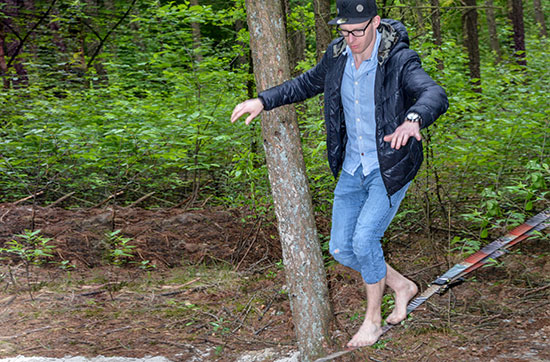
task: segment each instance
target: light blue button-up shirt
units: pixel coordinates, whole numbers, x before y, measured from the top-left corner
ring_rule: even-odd
[[[341,87],[341,94],[344,111],[347,134],[348,138],[343,166],[343,171],[353,175],[361,164],[365,176],[379,167],[376,145],[375,99],[374,94],[378,50],[381,39],[380,34],[376,30],[376,41],[370,59],[366,60],[356,69],[351,49],[347,47],[347,59]]]

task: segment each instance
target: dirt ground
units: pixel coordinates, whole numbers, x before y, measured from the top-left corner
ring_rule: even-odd
[[[113,209],[67,210],[0,204],[0,248],[26,229],[39,230],[57,248],[46,264],[30,267],[28,276],[24,264],[10,254],[2,253],[0,263],[0,357],[27,356],[60,357],[71,355],[144,357],[164,356],[174,361],[235,361],[248,351],[270,350],[272,357],[258,357],[253,361],[271,361],[297,350],[277,233],[272,221],[249,217],[243,210],[173,210]],[[537,237],[521,243],[496,264],[474,272],[466,282],[442,296],[435,296],[400,326],[392,329],[377,345],[346,355],[340,361],[550,361],[550,263],[548,238]],[[394,228],[385,247],[386,257],[394,267],[418,283],[421,289],[460,259],[461,255],[448,253],[448,234],[434,232],[429,239],[421,231]],[[359,326],[366,305],[359,275],[333,263],[327,257],[327,276],[335,318],[332,331],[335,350],[346,342]],[[105,233],[118,229],[135,247],[127,265],[116,266],[109,262]],[[328,221],[318,218],[320,234],[328,235]],[[391,311],[392,298],[385,298],[384,313]],[[59,268],[63,260],[69,268]]]

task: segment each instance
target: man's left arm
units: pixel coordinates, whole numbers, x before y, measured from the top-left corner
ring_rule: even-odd
[[[414,55],[406,64],[403,69],[402,81],[405,92],[408,96],[415,100],[414,104],[406,111],[406,114],[413,113],[419,114],[421,118],[420,122],[420,128],[425,128],[432,124],[438,117],[445,113],[449,105],[446,94],[442,87],[437,84],[425,71],[421,65],[420,59],[415,52]]]
[[[425,72],[421,65],[420,59],[417,54],[412,51],[413,55],[403,68],[403,86],[406,94],[413,99],[415,99],[415,103],[405,112],[405,116],[414,113],[418,114],[421,118],[416,122],[410,121],[405,118],[402,125],[397,128],[394,133],[384,137],[384,141],[391,143],[391,147],[397,149],[407,144],[409,138],[414,137],[419,141],[421,140],[420,129],[430,125],[441,115],[448,109],[448,100],[444,90]]]

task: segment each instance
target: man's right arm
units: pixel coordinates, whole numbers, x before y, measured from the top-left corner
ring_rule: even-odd
[[[265,110],[270,110],[277,107],[302,101],[324,92],[324,83],[328,65],[328,54],[331,53],[328,49],[319,63],[313,68],[299,76],[284,83],[261,92],[258,96],[262,101]]]
[[[305,100],[323,92],[324,88],[325,75],[328,68],[328,54],[333,52],[327,50],[321,61],[313,68],[301,75],[280,85],[271,88],[260,93],[257,98],[250,99],[237,105],[234,109],[231,118],[231,122],[234,122],[245,114],[249,114],[245,121],[247,125],[264,110],[270,110],[280,106]]]

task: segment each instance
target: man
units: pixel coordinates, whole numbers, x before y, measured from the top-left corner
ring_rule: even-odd
[[[297,102],[324,92],[328,159],[330,167],[335,177],[341,172],[334,194],[330,251],[337,261],[360,272],[364,281],[367,294],[367,309],[362,326],[348,343],[348,348],[373,345],[381,335],[381,302],[385,286],[389,286],[395,293],[395,308],[385,321],[395,325],[406,318],[406,306],[418,290],[414,283],[400,274],[385,262],[380,240],[395,215],[411,181],[417,173],[423,158],[420,129],[428,126],[447,110],[448,102],[444,91],[423,71],[418,55],[410,49],[408,35],[403,25],[395,20],[380,20],[374,0],[337,0],[338,16],[328,24],[337,25],[340,37],[331,43],[319,64],[300,76],[259,94],[258,98],[248,100],[236,106],[231,117],[232,123],[248,112],[247,125],[262,111]]]

